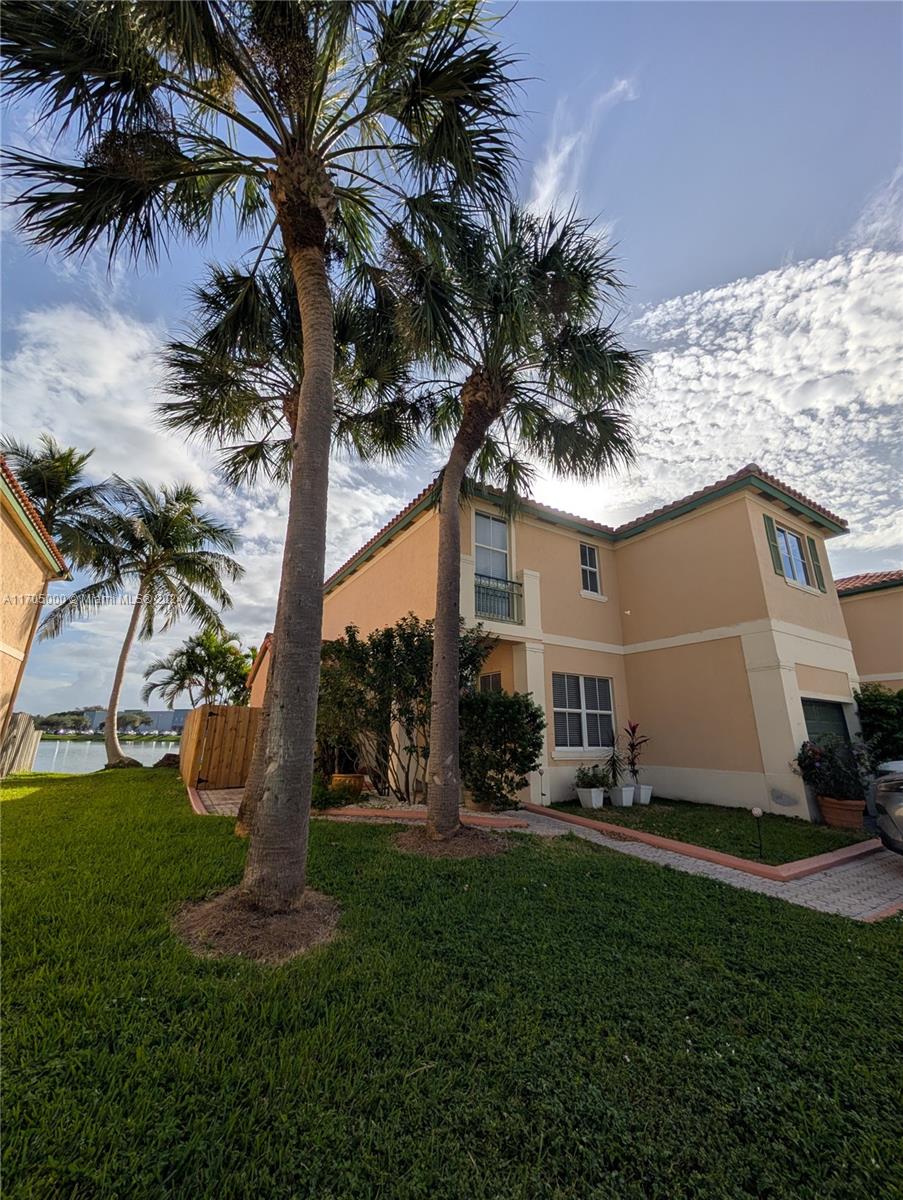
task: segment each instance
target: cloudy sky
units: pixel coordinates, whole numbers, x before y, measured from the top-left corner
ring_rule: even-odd
[[[650,378],[634,410],[642,452],[635,471],[588,488],[540,478],[536,498],[612,524],[668,502],[753,461],[849,518],[851,533],[830,546],[835,574],[900,565],[903,558],[903,404],[903,172],[901,168],[901,6],[889,4],[612,4],[524,3],[505,20],[505,39],[524,56],[522,199],[538,208],[575,197],[614,242],[629,289],[619,321],[627,343],[648,353]],[[271,627],[284,528],[285,496],[265,490],[236,496],[218,484],[210,457],[157,428],[158,347],[184,320],[187,288],[209,258],[235,253],[229,238],[205,251],[178,247],[157,272],[71,263],[35,255],[9,229],[3,233],[3,430],[27,441],[50,429],[61,441],[95,449],[96,472],[194,481],[209,507],[239,526],[246,573],[227,624],[251,643]],[[35,650],[20,693],[20,708],[37,713],[105,702],[128,612],[111,608]],[[389,471],[336,462],[331,485],[328,567],[338,565],[415,493],[435,470],[435,459],[424,452],[415,463]],[[187,632],[177,630],[134,653],[122,700],[138,704],[143,666]],[[35,145],[48,135],[18,108],[4,114],[4,142]]]

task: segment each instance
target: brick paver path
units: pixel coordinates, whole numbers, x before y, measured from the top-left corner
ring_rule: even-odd
[[[575,835],[621,853],[684,872],[716,880],[744,890],[771,896],[816,910],[868,921],[886,913],[895,906],[903,907],[903,856],[882,850],[863,858],[802,879],[782,883],[753,876],[736,870],[639,843],[610,838],[600,832],[520,809],[519,815],[527,820],[531,832],[543,836]]]

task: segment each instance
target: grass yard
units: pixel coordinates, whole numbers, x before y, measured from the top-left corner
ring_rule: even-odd
[[[173,772],[138,770],[92,775],[19,777],[4,788],[5,1095],[4,1179],[6,1199],[373,1200],[508,1200],[730,1200],[742,1197],[848,1200],[900,1197],[903,1184],[899,1137],[903,924],[861,926],[647,864],[573,839],[516,838],[516,849],[495,859],[438,862],[403,856],[391,847],[392,828],[315,822],[311,840],[310,884],[340,899],[343,911],[340,940],[280,968],[194,959],[169,932],[168,916],[185,898],[199,898],[237,882],[245,849],[227,819],[193,816]]]
[[[758,859],[758,844],[755,820],[748,810],[653,797],[651,804],[623,809],[610,806],[594,810],[583,809],[578,802],[552,805],[553,809],[635,829],[751,859]],[[765,813],[762,818],[763,863],[778,865],[838,849],[870,836],[864,832],[859,833],[814,825],[796,818]]]

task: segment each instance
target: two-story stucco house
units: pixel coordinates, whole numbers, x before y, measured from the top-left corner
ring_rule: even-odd
[[[526,500],[513,520],[505,515],[497,492],[484,488],[462,505],[461,613],[468,624],[479,622],[497,639],[479,686],[531,692],[547,713],[547,735],[542,768],[529,781],[531,800],[548,804],[572,796],[575,767],[601,760],[629,719],[638,721],[649,738],[643,776],[661,795],[810,817],[805,788],[789,764],[809,732],[856,725],[852,695],[857,673],[824,542],[847,531],[843,519],[751,464],[730,477],[616,529]],[[429,489],[416,498],[326,581],[323,636],[332,639],[353,623],[364,632],[390,624],[410,611],[425,619],[434,612],[438,524]],[[264,672],[256,671],[255,688],[261,698]]]

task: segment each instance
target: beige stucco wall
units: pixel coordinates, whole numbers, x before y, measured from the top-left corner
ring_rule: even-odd
[[[849,701],[851,697],[851,682],[849,676],[844,672],[826,668],[796,663],[795,670],[799,692],[802,697],[812,697],[816,698],[835,697],[840,700]]]
[[[895,691],[903,687],[903,586],[839,598],[841,611],[852,647],[857,669],[862,682],[881,682]]]
[[[0,725],[2,725],[12,698],[35,621],[41,617],[42,609],[37,604],[21,602],[23,597],[40,596],[46,582],[51,576],[50,569],[34,549],[11,513],[3,506],[0,510],[0,568],[2,572],[2,598],[0,602]]]
[[[624,642],[630,644],[728,626],[764,618],[767,611],[761,573],[751,543],[751,529],[744,496],[740,493],[617,544],[616,553]]]
[[[355,623],[363,634],[391,625],[410,612],[424,619],[433,617],[435,609],[436,567],[438,548],[438,520],[435,510],[430,510],[419,518],[378,553],[329,593],[324,599],[323,638],[330,639],[342,636],[347,625]]]
[[[650,739],[645,756],[649,764],[715,770],[762,771],[762,761],[740,638],[734,637],[629,654],[626,658],[631,715]]]
[[[263,707],[270,661],[269,645],[264,652],[264,656],[257,669],[250,688],[249,705],[253,707]]]
[[[581,762],[592,763],[605,756],[599,751],[584,752],[556,749],[554,745],[554,731],[552,717],[552,674],[560,672],[608,678],[612,680],[615,731],[622,729],[629,718],[630,709],[624,656],[620,655],[551,644],[546,644],[544,654],[544,669],[547,721],[547,749],[551,762],[572,762],[574,771]]]

